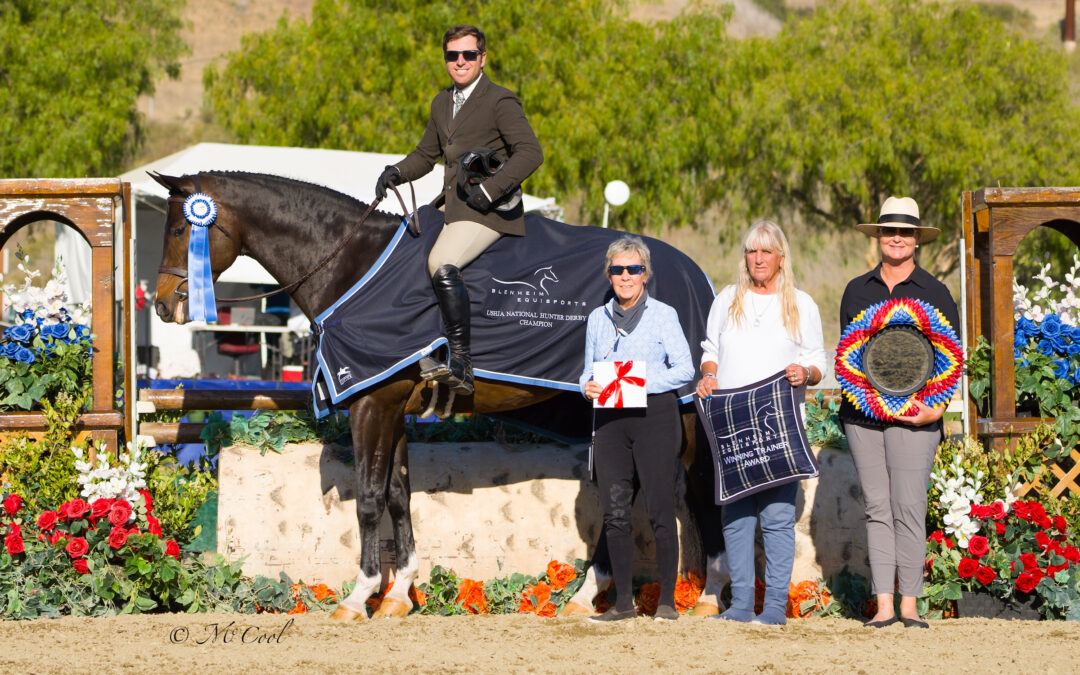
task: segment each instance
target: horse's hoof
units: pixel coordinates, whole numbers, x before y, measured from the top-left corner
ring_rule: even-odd
[[[694,606],[692,617],[707,617],[719,615],[720,611],[718,605],[710,602],[700,602]]]
[[[339,605],[332,613],[330,617],[332,620],[343,621],[361,621],[366,619],[366,612],[358,612],[343,605]]]
[[[591,608],[576,602],[570,601],[564,606],[559,614],[560,617],[565,617],[573,615],[594,615],[595,611]]]
[[[372,618],[387,618],[404,617],[408,615],[412,608],[411,603],[407,603],[393,598],[384,598],[381,603],[378,610],[373,614]]]

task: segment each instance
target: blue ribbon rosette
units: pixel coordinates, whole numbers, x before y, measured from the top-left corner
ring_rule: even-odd
[[[216,221],[217,205],[210,196],[203,193],[195,193],[186,198],[183,205],[183,215],[191,226],[188,249],[188,312],[190,321],[217,322],[217,317],[209,245],[209,227]]]

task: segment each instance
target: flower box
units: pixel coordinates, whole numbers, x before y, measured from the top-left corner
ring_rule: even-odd
[[[1041,603],[1041,598],[1034,594],[1016,593],[1014,602],[1009,602],[988,593],[965,591],[956,602],[957,618],[984,618],[1014,620],[1042,620],[1038,608]]]

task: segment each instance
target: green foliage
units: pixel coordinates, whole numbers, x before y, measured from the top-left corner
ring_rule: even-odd
[[[838,413],[840,406],[839,399],[833,398],[826,402],[822,391],[818,390],[815,394],[813,400],[806,403],[806,424],[807,436],[811,445],[820,448],[832,447],[843,450],[847,449],[846,437],[840,429]]]
[[[61,394],[78,397],[89,391],[92,380],[92,361],[90,357],[90,340],[68,343],[36,334],[26,349],[37,352],[32,362],[24,362],[0,354],[0,412],[18,410],[26,411],[39,409],[44,401],[54,398]]]
[[[426,596],[426,603],[420,608],[419,613],[424,614],[444,616],[467,614],[467,612],[457,600],[459,586],[461,581],[452,570],[437,565],[432,568],[429,581],[421,584],[419,588]]]
[[[36,441],[23,434],[13,435],[0,444],[0,474],[4,491],[24,495],[30,510],[41,510],[63,502],[77,495],[79,488],[74,455],[71,451],[75,420],[82,410],[86,394],[78,397],[60,394],[53,403],[46,399],[42,401],[42,411],[49,425],[41,441]]]
[[[194,523],[195,514],[217,490],[218,482],[214,472],[180,464],[172,455],[151,451],[143,454],[147,467],[147,488],[153,497],[154,513],[160,523],[164,536],[176,540],[182,548],[199,536],[200,530]]]
[[[175,0],[9,0],[0,4],[0,177],[112,175],[120,171],[139,138],[141,128],[135,98],[153,91],[153,79],[163,71],[174,77],[179,73],[178,58],[187,50],[180,35],[183,2]]]
[[[200,435],[206,446],[206,455],[201,461],[205,464],[210,464],[223,447],[240,444],[258,448],[263,455],[269,450],[280,453],[285,444],[315,441],[333,443],[343,438],[348,439],[350,432],[346,416],[337,413],[317,421],[309,411],[260,411],[248,418],[236,412],[227,423],[220,412],[211,413]]]
[[[778,38],[750,40],[745,89],[737,94],[738,124],[728,142],[733,152],[729,163],[754,208],[770,213],[787,204],[815,221],[845,226],[875,220],[881,203],[890,195],[910,195],[920,203],[923,222],[952,232],[958,219],[960,191],[984,185],[1072,185],[1080,176],[1065,147],[1049,140],[1076,136],[1080,119],[1070,97],[1066,58],[1059,50],[1027,39],[971,3],[926,3],[915,0],[884,0],[877,2],[834,0],[804,20],[788,22]]]

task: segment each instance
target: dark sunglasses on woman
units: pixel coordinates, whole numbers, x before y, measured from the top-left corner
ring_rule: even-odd
[[[479,50],[465,50],[461,51],[455,50],[446,50],[444,53],[445,62],[456,62],[460,56],[463,56],[466,61],[472,62],[477,60],[481,53]]]
[[[628,265],[624,266],[620,265],[611,265],[608,269],[610,275],[615,276],[619,276],[623,274],[624,270],[630,274],[635,276],[643,274],[646,269],[644,265]]]

